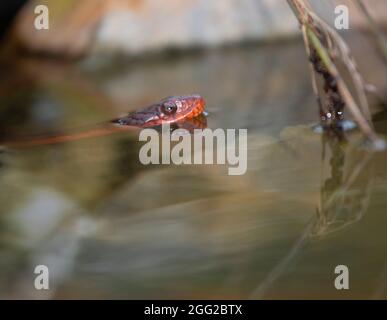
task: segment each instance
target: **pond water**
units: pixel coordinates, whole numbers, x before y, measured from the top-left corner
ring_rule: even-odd
[[[387,298],[387,191],[386,152],[373,153],[363,146],[361,135],[356,130],[339,139],[316,134],[311,129],[317,114],[302,42],[284,44],[195,52],[183,55],[172,53],[162,56],[131,61],[92,58],[75,65],[42,60],[14,60],[3,66],[0,89],[0,136],[3,146],[0,151],[0,298],[7,298],[241,298],[245,299],[320,298]],[[142,165],[138,159],[138,131],[124,132],[61,143],[14,148],[7,146],[7,141],[49,134],[59,134],[87,128],[167,96],[197,92],[206,98],[209,128],[248,128],[248,165],[246,175],[228,176],[226,165]],[[34,267],[42,264],[48,266],[50,273],[50,291],[37,291],[34,287]],[[386,89],[385,73],[372,53],[365,69],[366,76]],[[350,290],[337,290],[334,285],[337,265],[347,265],[350,273]],[[387,114],[379,113],[375,119],[375,126],[382,137],[387,135]],[[353,41],[358,53],[364,48],[363,44]]]

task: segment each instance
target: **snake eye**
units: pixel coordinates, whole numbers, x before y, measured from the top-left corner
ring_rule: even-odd
[[[177,105],[173,103],[169,102],[162,105],[161,108],[162,112],[166,115],[171,115],[175,113],[176,113],[177,109]]]

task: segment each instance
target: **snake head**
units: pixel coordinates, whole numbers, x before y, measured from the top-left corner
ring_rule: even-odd
[[[173,123],[196,117],[198,115],[203,113],[205,106],[205,101],[200,95],[187,95],[185,96],[174,96],[166,98],[157,103],[138,110],[129,114],[129,115],[123,117],[112,121],[114,124],[143,127],[151,127],[160,125],[164,123]]]

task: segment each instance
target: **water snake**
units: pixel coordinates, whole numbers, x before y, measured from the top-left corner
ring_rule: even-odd
[[[1,143],[4,146],[18,148],[27,147],[37,145],[42,145],[53,144],[106,135],[121,131],[130,130],[137,128],[146,128],[159,126],[166,123],[183,127],[186,121],[190,129],[194,127],[201,128],[207,124],[201,122],[206,118],[202,115],[205,113],[205,100],[200,95],[194,94],[192,95],[170,96],[158,102],[142,108],[116,119],[93,125],[92,129],[84,131],[65,134],[48,135],[32,138],[22,139],[18,139]]]

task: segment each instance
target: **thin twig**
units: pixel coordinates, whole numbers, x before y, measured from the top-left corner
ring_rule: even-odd
[[[357,65],[351,54],[350,49],[338,33],[317,15],[312,10],[310,6],[306,1],[300,0],[287,0],[289,5],[297,18],[300,24],[308,56],[312,63],[312,83],[313,89],[318,98],[319,108],[329,117],[321,117],[324,121],[332,116],[330,112],[327,113],[326,107],[320,105],[322,100],[317,85],[316,72],[323,76],[325,83],[325,87],[324,91],[327,96],[327,103],[330,103],[329,109],[333,110],[339,115],[342,113],[340,108],[345,105],[352,114],[359,127],[369,140],[378,148],[385,148],[385,143],[376,134],[373,128],[370,110],[366,93],[369,87],[364,80],[358,70]],[[341,60],[348,71],[355,88],[359,104],[356,101],[340,73],[338,68],[334,62],[338,58]],[[335,115],[334,121],[342,120]]]
[[[318,54],[324,65],[335,79],[336,79],[339,90],[345,101],[347,106],[362,130],[367,136],[371,141],[375,142],[379,139],[370,126],[359,109],[350,92],[335,65],[331,59],[322,45],[320,41],[311,29],[307,25],[307,34],[311,43],[316,50]]]

